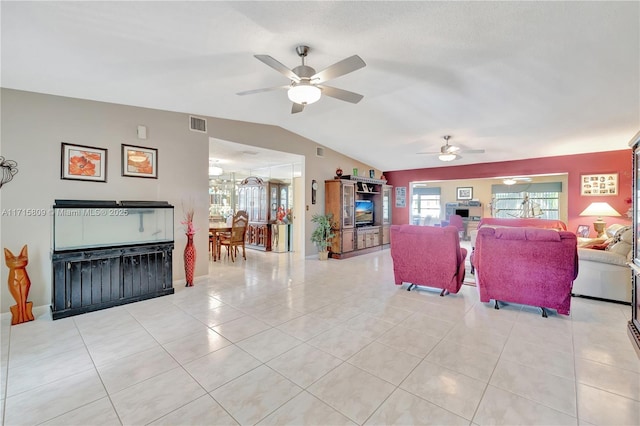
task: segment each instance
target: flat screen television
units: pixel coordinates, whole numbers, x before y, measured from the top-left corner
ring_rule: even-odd
[[[455,214],[460,216],[463,218],[468,218],[469,216],[469,210],[467,209],[456,209],[455,212]]]
[[[365,225],[374,223],[374,206],[373,201],[369,200],[355,200],[355,221],[356,225]]]

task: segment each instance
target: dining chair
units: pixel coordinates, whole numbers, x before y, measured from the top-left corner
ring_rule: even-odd
[[[209,232],[209,255],[211,256],[215,256],[216,254],[214,249],[216,242],[216,238],[215,233],[211,232]]]
[[[233,218],[231,231],[229,234],[221,236],[219,240],[219,246],[227,246],[227,255],[231,255],[231,260],[235,262],[235,256],[239,247],[242,247],[242,254],[244,259],[246,260],[245,239],[246,230],[248,223],[248,215],[246,211],[238,211]]]

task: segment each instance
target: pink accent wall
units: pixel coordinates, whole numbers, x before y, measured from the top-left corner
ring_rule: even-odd
[[[563,173],[568,174],[568,197],[568,229],[574,232],[579,224],[588,224],[592,227],[594,218],[578,216],[591,202],[607,202],[623,216],[603,218],[608,225],[613,223],[630,224],[630,219],[626,218],[626,213],[630,206],[626,201],[631,198],[632,182],[632,155],[630,149],[612,151],[501,162],[395,171],[385,171],[384,174],[390,185],[407,188],[407,208],[395,208],[395,191],[393,197],[392,224],[406,224],[409,220],[410,199],[409,183],[415,181],[491,178],[498,176],[520,176],[540,174]],[[615,196],[580,196],[580,174],[604,174],[606,173],[618,173],[619,194]],[[596,234],[592,231],[592,237]]]

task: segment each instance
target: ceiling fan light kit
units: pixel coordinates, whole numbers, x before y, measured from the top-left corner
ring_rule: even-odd
[[[301,60],[301,65],[290,69],[269,55],[254,55],[254,57],[290,79],[289,85],[239,92],[238,95],[247,95],[281,89],[288,89],[288,97],[293,103],[291,113],[295,114],[303,111],[305,106],[318,101],[323,94],[330,97],[354,104],[358,103],[363,97],[359,94],[330,86],[322,85],[325,81],[339,77],[364,67],[365,63],[359,56],[353,55],[334,64],[319,72],[305,64],[305,59],[310,49],[307,45],[296,46],[296,52]]]
[[[450,153],[442,153],[444,154],[440,154],[438,158],[442,161],[447,162],[455,160],[458,157],[454,154]]]
[[[321,95],[321,89],[302,80],[299,84],[292,84],[288,91],[288,97],[292,102],[303,105],[308,105],[316,102],[320,99]]]

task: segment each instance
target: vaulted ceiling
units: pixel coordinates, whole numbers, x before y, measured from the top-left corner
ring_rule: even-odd
[[[622,149],[640,127],[640,2],[139,2],[1,2],[1,87],[277,125],[383,170],[393,170],[487,162]],[[368,66],[331,81],[330,85],[365,95],[358,105],[326,97],[293,116],[285,90],[238,96],[240,91],[287,84],[288,79],[252,56],[259,53],[269,55],[291,68],[300,64],[294,48],[302,43],[312,47],[306,62],[317,71],[356,53]],[[438,151],[445,135],[452,135],[451,144],[470,149],[485,149],[485,154],[468,154],[451,163],[441,163],[435,155],[415,155],[421,151]]]

